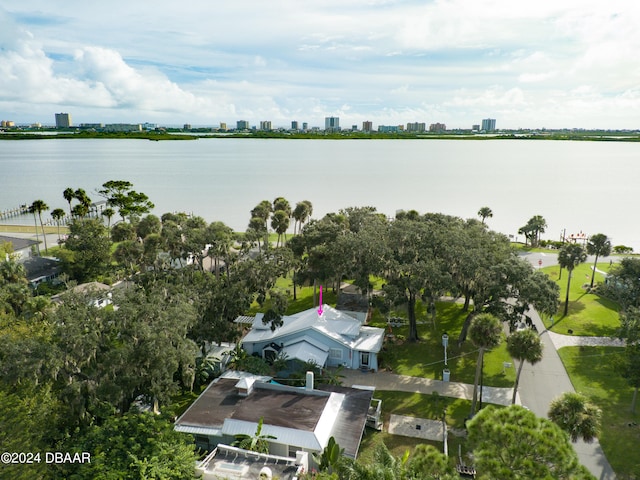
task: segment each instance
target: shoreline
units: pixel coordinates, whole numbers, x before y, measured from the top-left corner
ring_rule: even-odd
[[[58,131],[53,130],[35,131],[18,131],[0,132],[0,140],[13,140],[112,139],[116,140],[131,139],[158,141],[211,139],[275,139],[298,140],[451,140],[474,141],[499,140],[585,141],[608,142],[640,142],[640,133],[627,131],[613,131],[597,130],[580,132],[562,131],[549,132],[525,131],[509,131],[490,133],[474,133],[470,131],[453,131],[449,133],[437,133],[421,132],[417,133],[397,132],[390,133],[349,131],[334,133],[316,132],[318,133],[280,131],[232,132],[217,132],[210,129],[190,131],[144,132],[127,133]]]

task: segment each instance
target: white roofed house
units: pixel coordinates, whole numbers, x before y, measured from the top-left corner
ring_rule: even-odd
[[[174,430],[194,435],[196,444],[200,449],[211,452],[214,457],[219,449],[232,443],[237,435],[253,436],[262,421],[261,434],[266,436],[272,461],[264,457],[264,463],[272,462],[282,465],[292,458],[299,459],[305,451],[309,456],[321,453],[332,436],[344,451],[343,455],[356,459],[371,406],[373,391],[332,385],[314,386],[313,372],[308,372],[306,386],[302,388],[273,383],[269,377],[259,376],[237,371],[227,371],[220,377],[214,380],[192,405],[174,423]],[[230,451],[227,455],[225,471],[217,475],[216,471],[219,467],[207,457],[198,467],[204,478],[252,478],[246,470],[234,476],[229,473],[234,469],[245,469],[245,459],[256,453]]]
[[[380,328],[365,326],[358,319],[327,305],[323,305],[323,312],[320,316],[316,307],[293,315],[283,317],[281,326],[273,330],[262,322],[262,314],[258,314],[253,320],[251,329],[242,340],[242,347],[250,354],[257,354],[266,359],[271,359],[280,353],[291,359],[298,359],[304,362],[314,362],[321,367],[343,366],[351,369],[378,370],[378,354],[383,346],[384,330]]]

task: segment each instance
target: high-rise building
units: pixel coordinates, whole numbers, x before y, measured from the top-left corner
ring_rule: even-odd
[[[488,132],[491,131],[495,131],[496,129],[496,120],[494,119],[488,118],[482,120],[482,125],[481,129]]]
[[[299,125],[298,121],[292,121],[291,124],[291,130],[299,130]]]
[[[272,122],[270,121],[261,121],[260,124],[260,130],[265,131],[271,131],[272,129]]]
[[[72,122],[71,115],[68,113],[55,113],[56,128],[68,128],[72,126]]]
[[[325,117],[325,131],[333,132],[336,131],[340,131],[339,121],[339,117]]]
[[[379,125],[378,128],[378,132],[383,133],[397,133],[403,130],[403,126],[401,125],[395,126]]]
[[[446,131],[446,124],[440,123],[435,123],[430,125],[429,130],[431,132],[436,133],[440,133]]]
[[[427,125],[423,122],[415,122],[411,123],[407,123],[406,126],[406,131],[409,132],[420,133],[425,132],[426,126]]]
[[[308,129],[308,122],[303,122],[302,127],[303,131],[307,131]]]
[[[244,120],[238,120],[237,123],[236,129],[239,130],[246,130],[250,129],[249,122]]]
[[[362,131],[368,133],[372,132],[373,128],[372,129],[373,125],[371,121],[363,121],[362,127]]]
[[[227,129],[227,124],[224,122],[220,122],[219,126],[219,130],[222,131],[226,131]]]

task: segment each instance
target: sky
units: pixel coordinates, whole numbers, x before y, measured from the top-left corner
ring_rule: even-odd
[[[112,0],[108,2],[31,0],[24,2],[4,2],[0,9],[0,118],[22,124],[53,124],[55,112],[70,112],[74,123],[157,123],[163,125],[217,126],[222,122],[233,128],[237,120],[248,120],[252,125],[268,120],[275,127],[289,127],[294,120],[323,128],[325,116],[338,116],[342,128],[372,120],[374,127],[414,122],[445,123],[448,128],[468,128],[486,118],[495,118],[498,128],[577,128],[640,129],[640,3],[630,0],[539,0],[532,2],[508,0],[244,0],[239,2],[203,0],[185,2]]]

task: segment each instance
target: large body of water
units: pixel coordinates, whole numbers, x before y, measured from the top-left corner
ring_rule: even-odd
[[[180,210],[202,216],[208,221],[219,220],[242,232],[248,223],[251,209],[262,200],[285,196],[292,204],[305,199],[313,203],[315,219],[344,207],[370,205],[391,216],[399,209],[415,209],[421,212],[440,212],[465,218],[475,217],[479,208],[488,205],[495,215],[487,221],[492,229],[519,237],[516,232],[532,215],[542,215],[549,225],[543,238],[559,239],[562,233],[606,233],[615,245],[626,244],[640,252],[640,224],[636,210],[640,201],[640,144],[616,142],[578,142],[515,140],[464,141],[458,140],[336,140],[226,139],[164,141],[88,139],[0,141],[0,211],[41,198],[52,208],[69,208],[61,193],[66,187],[84,188],[94,200],[100,199],[95,192],[106,180],[119,179],[131,181],[136,190],[146,193],[156,205],[155,214]]]

